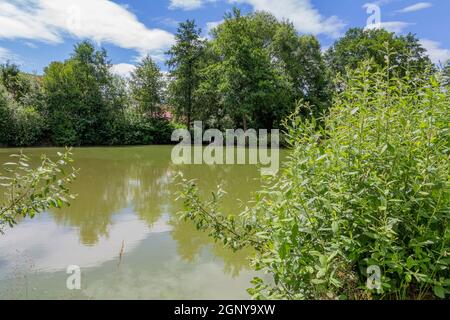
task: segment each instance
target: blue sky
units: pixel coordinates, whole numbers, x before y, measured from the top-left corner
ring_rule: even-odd
[[[24,71],[42,73],[44,67],[52,61],[66,59],[70,54],[75,43],[83,39],[89,39],[98,45],[107,49],[116,73],[125,75],[133,69],[134,65],[142,56],[149,54],[157,60],[164,70],[164,53],[173,42],[173,35],[176,31],[177,23],[187,19],[195,19],[206,35],[208,30],[221,21],[225,12],[235,6],[246,12],[261,10],[269,11],[279,18],[286,18],[293,22],[298,32],[302,34],[316,34],[325,48],[329,46],[350,27],[365,27],[369,18],[377,11],[366,12],[375,6],[366,6],[372,4],[380,8],[381,26],[401,34],[411,32],[417,34],[435,62],[450,60],[450,20],[448,16],[450,9],[450,0],[419,1],[415,0],[381,0],[369,2],[365,0],[113,0],[0,0],[0,63],[9,60],[20,64]]]

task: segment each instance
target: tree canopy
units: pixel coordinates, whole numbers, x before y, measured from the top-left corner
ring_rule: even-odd
[[[156,63],[148,56],[146,56],[137,64],[136,68],[131,75],[130,85],[133,98],[136,100],[138,109],[142,114],[147,113],[152,117],[154,117],[161,113],[162,91],[164,86],[162,73]]]
[[[167,53],[169,58],[166,62],[169,68],[171,80],[169,86],[169,100],[178,116],[184,118],[186,126],[190,127],[195,111],[196,102],[194,96],[194,92],[198,86],[199,80],[199,67],[204,49],[204,42],[201,38],[201,29],[196,26],[195,21],[191,20],[180,23],[175,38],[176,43]]]
[[[323,72],[324,64],[317,39],[311,36],[299,36],[290,22],[280,22],[270,14],[261,12],[244,16],[236,9],[231,13],[226,15],[223,23],[216,27],[211,33],[212,38],[208,45],[208,62],[201,71],[202,79],[200,86],[199,95],[205,94],[215,96],[216,105],[211,106],[217,111],[231,119],[234,126],[264,128],[270,128],[279,127],[282,119],[292,111],[296,100],[302,99],[311,102],[317,110],[325,109],[329,100],[328,81],[327,74]]]
[[[403,75],[406,70],[416,75],[423,75],[427,69],[432,69],[433,65],[426,52],[416,36],[410,33],[405,36],[396,34],[383,29],[374,29],[366,30],[359,28],[350,28],[343,37],[337,40],[327,51],[325,56],[328,66],[332,73],[346,74],[346,69],[355,70],[363,61],[372,60],[375,65],[381,68],[386,67],[386,46],[395,54],[391,57],[390,64],[391,68]]]
[[[117,96],[113,86],[113,78],[110,72],[111,65],[108,60],[105,50],[97,51],[91,43],[85,41],[77,45],[71,58],[63,62],[52,62],[45,70],[43,82],[46,95],[50,127],[52,128],[52,140],[59,145],[104,144],[111,137],[114,118],[114,115],[121,111],[121,106],[117,102]]]
[[[202,120],[205,127],[222,129],[233,128],[282,128],[282,121],[293,112],[297,102],[308,103],[309,109],[302,110],[302,117],[319,116],[329,111],[333,98],[342,88],[336,86],[336,80],[348,70],[353,70],[369,59],[375,71],[384,68],[388,57],[392,72],[405,76],[407,71],[414,78],[423,78],[437,71],[415,35],[399,35],[383,30],[351,29],[323,54],[317,37],[310,35],[300,35],[289,21],[276,19],[272,14],[265,12],[243,14],[238,8],[224,15],[224,21],[214,28],[205,39],[193,19],[180,23],[175,38],[175,43],[167,53],[167,77],[161,70],[161,66],[149,56],[144,56],[129,77],[120,77],[112,73],[112,66],[105,49],[98,48],[88,41],[78,42],[68,60],[53,62],[45,68],[43,76],[26,74],[16,65],[7,63],[0,66],[0,144],[10,146],[55,145],[61,146],[168,143],[174,127],[181,123],[188,128],[196,120]],[[448,80],[449,69],[448,64],[440,72]]]

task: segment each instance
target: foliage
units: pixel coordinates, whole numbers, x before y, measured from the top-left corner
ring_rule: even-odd
[[[139,112],[143,114],[147,113],[152,117],[156,117],[161,113],[162,93],[163,87],[164,85],[161,71],[154,61],[147,55],[137,66],[134,72],[132,73],[130,82],[131,94],[137,103]]]
[[[200,38],[201,30],[196,25],[194,21],[188,20],[179,24],[175,39],[176,43],[172,47],[167,53],[170,59],[165,63],[169,66],[171,80],[168,87],[169,95],[169,101],[173,106],[178,117],[184,118],[187,127],[189,128],[195,112],[195,108],[196,104],[194,98],[194,92],[198,86],[199,78],[199,65],[204,49],[204,41]]]
[[[74,198],[66,187],[76,178],[76,170],[70,167],[70,163],[72,162],[70,149],[63,153],[58,153],[58,157],[55,162],[43,155],[40,166],[34,169],[30,168],[30,158],[23,153],[11,155],[13,161],[4,164],[5,176],[0,175],[0,188],[4,193],[4,197],[0,197],[3,201],[0,205],[0,232],[3,232],[6,225],[13,227],[21,217],[28,217],[33,218],[37,212],[41,212],[50,208],[60,208],[65,204],[69,204],[69,200]]]
[[[41,137],[45,126],[45,120],[38,110],[42,110],[42,97],[40,87],[35,76],[20,73],[18,66],[11,64],[0,65],[0,145],[27,146],[36,144]]]
[[[386,67],[385,48],[388,47],[396,54],[390,57],[391,61],[390,66],[401,76],[405,75],[406,69],[414,76],[423,74],[432,67],[431,61],[427,55],[425,50],[420,43],[418,38],[411,33],[405,36],[396,34],[383,29],[374,29],[366,30],[359,28],[352,28],[347,31],[344,37],[337,40],[332,47],[328,49],[325,55],[328,66],[333,74],[346,74],[346,69],[353,70],[357,68],[360,63],[372,59],[377,67],[382,68]]]
[[[160,144],[171,144],[171,136],[175,128],[169,121],[163,118],[155,118],[138,114],[133,112],[126,115],[124,126],[121,130],[122,137],[120,142],[127,145],[137,145]]]
[[[208,59],[201,71],[202,79],[197,95],[211,104],[217,118],[231,119],[234,127],[274,128],[279,126],[283,118],[292,112],[296,100],[303,99],[312,103],[317,113],[326,108],[329,101],[329,87],[319,43],[315,37],[298,35],[291,23],[277,21],[275,17],[267,13],[261,12],[244,16],[237,8],[231,13],[226,15],[224,22],[211,31],[212,38],[208,46]]]
[[[450,247],[449,207],[450,203],[448,174],[449,170],[449,94],[433,76],[420,83],[408,72],[401,78],[391,75],[388,61],[384,69],[374,69],[367,63],[339,83],[342,89],[335,98],[329,114],[323,122],[294,115],[288,119],[287,136],[293,150],[279,178],[258,193],[254,205],[238,216],[227,217],[220,212],[221,189],[210,202],[201,201],[195,181],[183,180],[180,194],[186,208],[181,217],[195,221],[199,229],[209,231],[211,236],[236,250],[246,246],[253,246],[258,253],[252,262],[254,268],[272,274],[273,283],[258,278],[253,281],[254,288],[249,291],[254,298],[313,299],[421,299],[450,297],[449,251]],[[374,265],[381,269],[381,290],[369,290],[366,285],[368,267]]]
[[[443,73],[444,83],[446,86],[450,87],[450,60],[449,60],[443,69]]]
[[[328,50],[324,58],[317,37],[298,34],[291,22],[278,20],[270,13],[260,12],[243,15],[237,8],[224,16],[224,21],[211,31],[209,39],[204,39],[194,21],[187,20],[179,25],[175,43],[168,53],[169,76],[164,78],[158,66],[148,55],[140,62],[129,80],[112,74],[110,62],[105,49],[96,49],[92,43],[85,41],[77,44],[70,58],[62,62],[52,62],[46,69],[43,77],[22,72],[18,66],[10,63],[0,65],[0,146],[15,146],[55,145],[60,146],[141,144],[171,142],[166,139],[171,124],[159,118],[167,111],[188,128],[194,120],[202,120],[206,128],[226,129],[231,128],[279,128],[286,117],[293,112],[297,101],[303,101],[311,106],[309,110],[301,109],[302,116],[319,118],[330,108],[332,93],[340,89],[331,82],[348,69],[352,70],[369,58],[377,69],[386,67],[384,50],[387,46],[396,54],[390,56],[391,71],[405,77],[407,69],[412,78],[425,78],[436,71],[415,35],[399,36],[384,30],[351,29]],[[441,70],[448,84],[449,66]]]
[[[72,57],[64,62],[53,62],[47,67],[43,78],[21,72],[18,66],[11,64],[0,65],[0,145],[9,146],[30,146],[44,144],[77,146],[82,145],[108,145],[162,143],[169,143],[172,126],[168,121],[159,118],[162,99],[163,80],[159,69],[148,56],[138,66],[130,82],[131,94],[129,93],[126,80],[110,73],[110,65],[107,59],[106,50],[96,51],[93,45],[88,42],[82,42],[76,46]],[[131,100],[132,95],[137,102],[138,106]]]
[[[13,103],[12,98],[9,94],[6,89],[0,81],[0,145],[6,145],[10,144],[13,138],[12,129],[11,131],[12,126],[11,125],[13,120],[12,113],[10,105]]]
[[[121,91],[110,72],[110,64],[107,59],[106,50],[96,51],[92,44],[86,41],[77,45],[71,58],[63,62],[53,62],[46,68],[43,81],[46,97],[46,102],[52,139],[54,145],[98,145],[109,144],[112,137],[112,129],[114,125],[115,116],[123,111],[121,103]]]
[[[331,100],[331,76],[325,64],[322,53],[320,43],[316,37],[308,35],[302,36],[298,36],[292,24],[286,23],[281,23],[275,28],[276,32],[273,36],[273,50],[283,63],[283,72],[287,74],[293,94],[294,101],[303,101],[307,102],[314,107],[312,111],[316,116],[320,115],[329,108]],[[288,113],[293,112],[292,107],[286,108]],[[283,120],[288,114],[284,114],[281,116]]]
[[[290,94],[287,79],[280,69],[273,67],[268,50],[265,50],[265,40],[268,35],[263,32],[271,27],[263,24],[267,29],[258,28],[258,21],[249,16],[243,16],[236,8],[233,13],[225,16],[225,21],[214,30],[211,48],[216,56],[220,57],[217,62],[209,67],[210,71],[218,75],[217,90],[220,96],[222,107],[233,120],[235,125],[244,128],[254,127],[269,128],[273,127],[272,121],[266,124],[261,121],[257,124],[256,116],[260,115],[265,119],[275,118],[274,110],[279,110],[283,108],[285,99],[289,101]]]
[[[0,82],[5,86],[6,90],[12,94],[15,99],[19,98],[21,94],[21,90],[22,84],[20,80],[20,70],[18,66],[14,64],[7,62],[7,63],[0,65]]]
[[[17,106],[14,111],[14,137],[12,145],[17,146],[33,146],[37,144],[41,140],[42,136],[45,126],[45,121],[42,115],[33,107],[27,107]]]

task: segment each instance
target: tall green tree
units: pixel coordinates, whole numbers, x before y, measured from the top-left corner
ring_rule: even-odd
[[[169,98],[171,103],[175,108],[177,115],[184,118],[188,128],[193,120],[195,104],[194,93],[199,84],[199,67],[201,58],[204,51],[205,42],[201,38],[201,29],[197,27],[195,21],[191,20],[187,20],[179,25],[175,38],[176,42],[168,52],[169,58],[167,62],[170,71]]]
[[[114,84],[116,83],[110,71],[111,66],[105,50],[96,50],[91,43],[85,41],[76,45],[72,57],[64,62],[54,62],[46,68],[43,80],[49,117],[52,140],[56,145],[95,145],[108,144],[112,138],[115,115],[122,110],[120,95]]]
[[[274,54],[282,62],[283,70],[288,77],[292,87],[293,98],[296,101],[302,100],[309,103],[313,106],[313,110],[317,115],[329,108],[331,101],[331,76],[323,57],[320,44],[316,36],[306,35],[299,36],[295,30],[294,26],[288,22],[279,23],[273,38],[273,48]]]
[[[162,90],[164,86],[163,77],[159,67],[156,64],[148,55],[137,65],[137,67],[131,75],[130,86],[132,95],[137,105],[138,109],[141,114],[148,114],[153,118],[157,116],[161,113],[162,94]]]
[[[213,58],[203,71],[205,82],[200,86],[208,96],[213,91],[214,85],[219,96],[219,106],[217,110],[231,118],[235,126],[266,128],[279,127],[281,120],[293,111],[296,100],[305,100],[312,103],[317,110],[325,108],[329,100],[328,88],[324,62],[322,58],[319,43],[314,37],[299,36],[291,23],[285,21],[280,22],[271,14],[263,12],[247,15],[242,15],[238,9],[234,9],[231,13],[227,14],[223,23],[214,29],[211,34],[212,39],[208,48],[212,53]]]
[[[290,100],[290,94],[287,79],[280,68],[274,66],[266,44],[270,36],[266,31],[271,28],[260,29],[261,24],[250,16],[244,16],[238,9],[234,9],[232,13],[227,14],[223,23],[212,32],[213,39],[210,46],[219,60],[209,69],[217,75],[211,79],[218,78],[217,87],[221,97],[222,107],[231,118],[236,126],[241,126],[245,130],[250,127],[272,128],[277,109],[283,110],[284,102]]]
[[[353,28],[348,30],[345,36],[336,41],[332,47],[328,49],[325,56],[328,65],[334,74],[340,73],[345,74],[346,69],[355,70],[361,62],[372,59],[375,65],[383,69],[386,65],[386,47],[394,53],[390,58],[391,71],[398,71],[403,76],[406,70],[416,75],[422,75],[428,69],[432,68],[432,63],[416,36],[411,33],[405,36],[396,34],[383,29],[379,29],[365,30],[361,28]]]
[[[33,106],[40,110],[43,105],[43,101],[41,81],[41,77],[33,74],[28,74],[21,71],[18,65],[7,62],[7,63],[0,65],[0,81],[16,102],[26,106]]]

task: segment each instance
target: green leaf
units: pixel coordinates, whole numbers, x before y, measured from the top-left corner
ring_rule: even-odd
[[[333,221],[332,224],[332,229],[333,233],[335,233],[336,234],[339,230],[339,223],[337,221]]]
[[[445,299],[445,289],[443,287],[439,286],[435,286],[433,289],[434,292],[436,296],[442,299]]]

